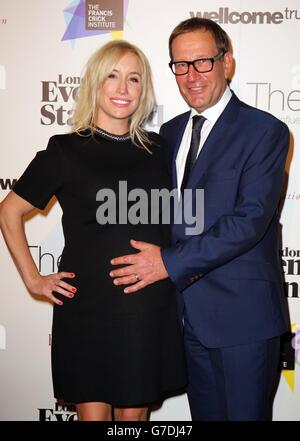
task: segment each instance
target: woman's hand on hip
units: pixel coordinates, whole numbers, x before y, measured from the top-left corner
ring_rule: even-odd
[[[53,292],[59,293],[68,298],[73,298],[77,290],[77,288],[69,284],[62,280],[64,278],[74,278],[76,274],[67,272],[59,272],[43,276],[39,274],[32,279],[27,283],[27,287],[32,294],[41,295],[47,298],[57,305],[61,305],[64,303],[54,296]]]

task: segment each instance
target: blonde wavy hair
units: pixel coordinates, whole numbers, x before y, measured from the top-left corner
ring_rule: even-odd
[[[137,145],[148,150],[149,141],[146,130],[142,127],[150,117],[155,107],[155,98],[150,65],[144,53],[137,47],[124,40],[115,40],[106,44],[95,52],[90,58],[86,65],[84,74],[81,80],[79,90],[76,99],[74,113],[71,121],[71,132],[75,132],[79,134],[88,129],[94,134],[94,124],[97,115],[99,91],[119,60],[127,53],[132,53],[136,55],[140,62],[142,74],[142,91],[138,108],[131,117],[129,123],[129,130],[132,141]]]

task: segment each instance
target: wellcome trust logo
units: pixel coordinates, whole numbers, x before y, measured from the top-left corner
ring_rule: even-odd
[[[216,11],[204,11],[190,12],[190,17],[197,17],[210,19],[220,24],[236,24],[240,23],[245,24],[280,24],[287,20],[300,20],[300,10],[294,9],[290,9],[287,7],[281,11],[240,11],[232,10],[228,7],[221,7]]]
[[[124,22],[127,12],[129,0],[73,0],[64,11],[64,14],[67,27],[61,41],[68,40],[74,40],[111,32],[113,37],[121,38],[120,32],[123,30]]]

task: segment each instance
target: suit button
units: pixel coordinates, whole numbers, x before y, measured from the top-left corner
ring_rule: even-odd
[[[176,240],[175,244],[178,245],[180,244],[180,241],[178,240]]]

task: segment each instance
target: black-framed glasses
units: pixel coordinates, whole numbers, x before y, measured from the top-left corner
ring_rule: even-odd
[[[178,76],[181,75],[186,75],[188,72],[191,64],[195,70],[199,73],[206,73],[212,71],[215,62],[223,57],[225,53],[223,50],[222,52],[213,57],[207,58],[203,58],[197,59],[193,61],[180,61],[170,62],[169,65],[174,75]]]

